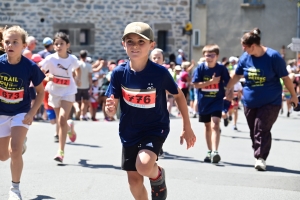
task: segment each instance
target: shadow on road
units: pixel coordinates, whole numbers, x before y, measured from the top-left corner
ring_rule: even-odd
[[[276,138],[272,138],[272,140],[276,141],[291,142],[300,143],[300,141],[296,140],[281,139]],[[234,139],[243,139],[250,140],[250,137],[245,137],[233,136],[221,135],[222,137],[226,137]]]
[[[80,159],[79,163],[78,161],[79,166],[89,168],[95,169],[102,168],[110,168],[114,169],[121,170],[121,167],[112,165],[98,164],[88,164],[87,161],[89,160],[84,159]]]
[[[103,148],[101,146],[95,145],[84,144],[76,143],[71,143],[70,142],[66,143],[67,145],[78,146],[88,147],[95,148]]]
[[[300,174],[300,171],[288,169],[282,167],[278,167],[270,165],[267,165],[267,171],[278,172],[287,173],[296,174]],[[241,167],[245,167],[254,168],[254,165],[239,164],[235,163],[226,162],[222,162],[223,164],[233,166]]]
[[[37,197],[33,199],[29,199],[32,200],[41,200],[52,199],[56,199],[54,198],[49,196],[41,195],[37,195]]]
[[[168,153],[169,152],[164,152],[165,156],[163,158],[159,158],[162,159],[177,160],[187,161],[200,163],[204,163],[203,161],[197,160],[190,157],[182,156],[177,155]]]

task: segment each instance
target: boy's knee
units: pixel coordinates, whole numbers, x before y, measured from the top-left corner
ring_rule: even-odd
[[[17,158],[18,157],[22,155],[23,147],[24,146],[19,147],[14,145],[12,145],[10,150],[9,152],[11,159]]]
[[[139,164],[136,164],[136,168],[138,172],[140,175],[149,177],[152,171],[153,167],[153,165],[145,164],[141,163],[137,163]]]

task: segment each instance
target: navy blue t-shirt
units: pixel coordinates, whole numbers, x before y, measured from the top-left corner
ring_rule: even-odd
[[[169,114],[167,109],[166,90],[172,94],[178,94],[178,86],[174,81],[168,70],[163,67],[148,60],[146,67],[141,72],[136,72],[130,69],[129,62],[127,62],[115,68],[111,76],[111,81],[105,95],[109,97],[113,94],[115,98],[119,99],[121,108],[121,115],[119,127],[119,134],[123,146],[131,146],[139,142],[144,137],[154,135],[166,138],[169,132]]]
[[[30,109],[31,105],[31,101],[29,89],[30,82],[32,82],[34,86],[38,86],[43,80],[45,76],[44,74],[35,63],[23,56],[22,55],[21,60],[18,64],[14,65],[9,64],[7,60],[7,54],[3,54],[5,55],[0,56],[0,115],[13,116],[20,113],[27,113]]]
[[[251,56],[246,52],[240,57],[238,65],[236,72],[237,75],[243,75],[245,78],[245,84],[243,90],[243,102],[246,107],[253,108],[258,108],[268,104],[275,105],[281,105],[282,101],[282,87],[280,83],[280,78],[288,75],[285,62],[279,53],[271,48],[267,48],[266,53],[260,57]]]
[[[200,64],[199,64],[195,70],[194,73],[192,81],[193,83],[204,82],[209,81],[212,77],[214,73],[216,77],[217,77],[221,76],[219,84],[214,84],[207,86],[208,87],[198,89],[198,110],[200,115],[207,115],[217,111],[222,111],[223,107],[223,99],[225,96],[225,87],[228,83],[230,79],[230,77],[228,71],[226,67],[217,63],[215,67],[211,68],[208,67],[205,62]]]

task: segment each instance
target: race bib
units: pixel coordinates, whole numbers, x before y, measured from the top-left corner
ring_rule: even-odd
[[[122,93],[124,101],[129,105],[133,107],[146,109],[155,107],[156,97],[156,89],[130,89],[123,86],[122,87]]]
[[[202,87],[202,91],[207,92],[218,92],[219,90],[219,84],[213,84],[208,86],[207,86],[203,88]]]
[[[67,77],[54,76],[52,82],[56,85],[62,87],[66,87],[70,85],[70,79],[71,78]]]
[[[24,90],[6,90],[0,87],[0,99],[6,102],[11,103],[17,103],[23,100],[24,92]]]

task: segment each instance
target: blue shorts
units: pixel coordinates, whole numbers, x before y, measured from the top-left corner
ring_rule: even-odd
[[[195,100],[194,89],[195,88],[191,88],[189,91],[189,95],[191,95],[189,97],[191,101],[194,101]]]
[[[54,110],[50,109],[47,109],[46,111],[48,118],[48,120],[52,120],[56,119],[56,115]]]

